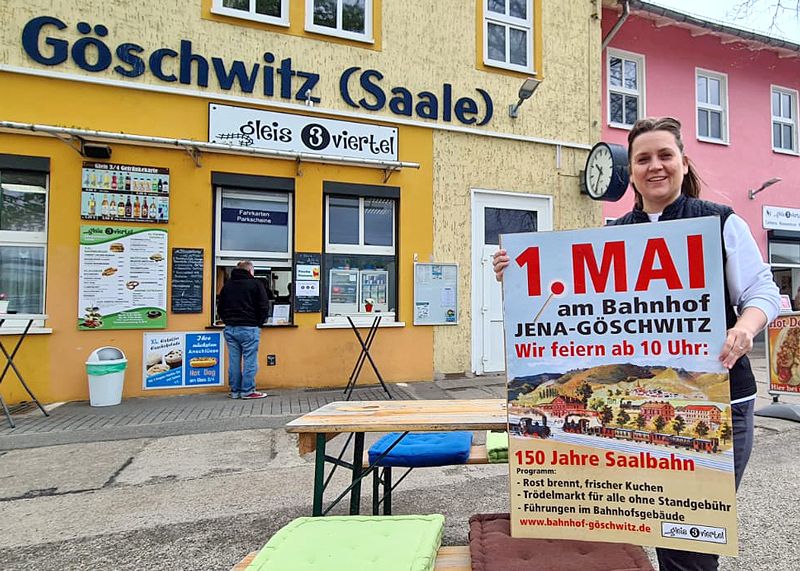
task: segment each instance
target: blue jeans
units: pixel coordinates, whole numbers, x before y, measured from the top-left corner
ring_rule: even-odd
[[[732,405],[732,419],[734,450],[735,483],[738,488],[751,454],[753,444],[754,422],[754,400]],[[699,553],[660,548],[656,548],[660,571],[716,571],[718,567],[718,555]]]
[[[260,328],[247,326],[225,326],[224,334],[229,354],[228,380],[231,394],[245,396],[255,392],[255,378],[258,368],[258,351],[260,336]]]

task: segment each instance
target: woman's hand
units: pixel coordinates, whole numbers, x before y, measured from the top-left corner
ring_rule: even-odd
[[[510,264],[510,260],[506,253],[506,250],[502,249],[498,249],[493,255],[492,262],[495,275],[497,281],[501,283],[503,279],[503,275],[505,268]]]
[[[737,360],[751,351],[753,347],[753,337],[765,327],[767,319],[763,311],[754,307],[747,307],[742,313],[734,326],[727,331],[727,336],[721,352],[719,358],[723,365],[729,369],[733,367]]]

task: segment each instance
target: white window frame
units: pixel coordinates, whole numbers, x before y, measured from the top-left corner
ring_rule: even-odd
[[[695,68],[695,113],[696,135],[699,141],[725,145],[729,144],[728,89],[728,78],[727,74],[699,68]],[[721,138],[719,139],[708,136],[701,136],[699,127],[698,114],[699,110],[703,110],[717,112],[721,113]],[[718,80],[720,83],[720,105],[716,105],[708,103],[702,103],[699,101],[698,80],[700,76],[710,79]]]
[[[645,76],[645,57],[644,55],[622,50],[608,48],[606,59],[606,89],[607,111],[607,123],[610,127],[630,130],[633,125],[622,122],[623,123],[613,121],[611,117],[611,94],[615,93],[623,96],[623,121],[625,116],[624,101],[624,96],[636,96],[639,103],[637,107],[637,120],[646,117],[645,97],[646,95]],[[635,90],[624,87],[624,69],[626,60],[634,62],[637,67],[637,83],[638,89]],[[611,86],[611,71],[610,64],[612,58],[621,59],[623,68],[623,86]]]
[[[327,194],[325,198],[325,253],[364,255],[383,255],[392,256],[396,255],[396,226],[397,206],[398,200],[394,198],[388,198],[364,196],[344,196],[333,194]],[[343,244],[331,243],[329,238],[330,220],[330,200],[331,196],[355,199],[359,200],[359,244]],[[392,235],[392,246],[373,246],[364,244],[364,204],[365,200],[374,200],[372,199],[387,200],[393,204],[391,237]]]
[[[44,228],[42,232],[11,231],[0,230],[0,245],[12,247],[42,247],[44,264],[42,290],[43,294],[42,305],[42,312],[36,315],[47,315],[47,282],[48,250],[49,208],[50,173],[44,173],[45,177],[45,186],[43,191],[31,191],[45,195],[44,216]],[[9,319],[3,326],[0,334],[10,334],[19,333],[17,326],[13,319]],[[44,319],[37,319],[32,323],[31,333],[40,333],[46,331],[36,331],[35,329],[44,327]],[[28,169],[1,169],[4,170],[14,170],[25,171]]]
[[[526,10],[527,18],[523,20],[512,16],[499,14],[488,9],[488,0],[483,0],[483,59],[484,65],[505,69],[529,73],[536,73],[533,60],[534,30],[533,21],[534,13],[533,0],[526,0],[527,5]],[[489,36],[488,27],[490,23],[506,27],[506,38],[505,53],[507,57],[510,52],[510,35],[507,30],[511,27],[526,30],[528,35],[527,52],[528,66],[513,64],[507,61],[500,61],[489,58]]]
[[[798,91],[793,89],[772,84],[770,91],[770,105],[771,111],[770,138],[773,151],[777,153],[794,155],[795,156],[800,155],[800,149],[798,146]],[[789,125],[792,129],[792,149],[787,149],[774,146],[773,134],[772,130],[776,122],[782,125]],[[774,111],[772,108],[772,96],[776,93],[783,95],[788,95],[791,100],[791,106],[793,117],[792,119],[788,119],[774,115]]]
[[[234,266],[239,260],[247,259],[252,261],[258,267],[291,267],[293,255],[293,194],[288,192],[250,191],[239,190],[221,186],[216,188],[215,231],[215,253],[217,265],[229,266],[232,260]],[[271,252],[259,251],[225,250],[221,249],[221,226],[222,197],[223,193],[228,197],[248,199],[257,199],[261,197],[286,199],[288,203],[288,221],[287,225],[288,239],[286,252],[280,251]]]
[[[239,10],[223,6],[223,0],[212,0],[211,12],[215,14],[266,23],[284,27],[289,27],[289,0],[280,0],[281,6],[281,17],[277,17],[256,13],[255,9],[256,5],[256,0],[249,0],[249,11]]]
[[[343,0],[336,0],[337,8],[337,18],[338,28],[332,28],[314,24],[314,0],[306,0],[305,5],[306,10],[305,25],[305,31],[367,43],[374,43],[373,30],[373,0],[365,0],[364,11],[364,25],[365,29],[363,34],[344,30],[342,28],[342,16]]]

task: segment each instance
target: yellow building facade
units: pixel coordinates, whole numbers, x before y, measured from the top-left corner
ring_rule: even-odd
[[[487,257],[501,231],[563,229],[599,224],[600,209],[579,191],[578,176],[588,150],[599,134],[600,23],[598,2],[537,0],[452,2],[199,0],[172,4],[143,0],[135,10],[95,0],[75,3],[39,1],[0,5],[0,197],[0,293],[7,293],[9,312],[38,315],[14,362],[38,398],[46,402],[88,398],[85,362],[95,347],[118,346],[129,360],[123,396],[223,390],[224,361],[204,381],[190,378],[189,357],[205,347],[223,361],[216,296],[237,260],[251,259],[270,296],[270,316],[262,329],[257,384],[261,388],[344,386],[362,349],[347,320],[348,316],[366,337],[369,325],[382,318],[370,352],[386,381],[428,380],[446,374],[490,373],[502,367],[502,338],[498,334],[499,288],[489,280]],[[511,118],[508,110],[527,76],[541,83]],[[11,374],[0,387],[3,398],[12,403],[29,398]],[[15,344],[24,323],[11,314],[0,330],[5,345]],[[182,352],[183,368],[169,373],[175,352]],[[361,383],[376,379],[367,363]]]

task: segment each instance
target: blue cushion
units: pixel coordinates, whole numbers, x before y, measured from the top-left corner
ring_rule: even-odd
[[[378,465],[383,466],[410,467],[427,467],[460,464],[464,464],[468,461],[472,440],[472,432],[466,431],[455,432],[409,433],[395,446],[391,450],[388,455],[381,459]],[[374,464],[376,459],[399,438],[402,433],[395,432],[388,434],[380,439],[369,448],[369,463]]]

